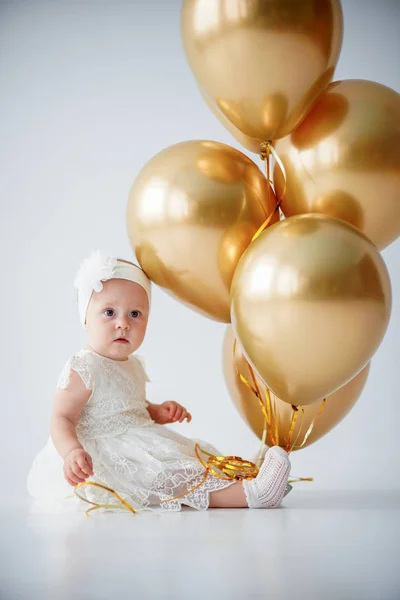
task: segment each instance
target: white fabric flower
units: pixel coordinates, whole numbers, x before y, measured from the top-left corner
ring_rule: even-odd
[[[104,255],[98,250],[93,252],[91,256],[86,259],[82,262],[74,281],[74,285],[79,291],[92,292],[92,291],[99,292],[103,289],[103,285],[102,281],[107,281],[113,277],[118,259]]]

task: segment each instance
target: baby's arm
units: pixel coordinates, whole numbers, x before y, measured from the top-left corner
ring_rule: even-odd
[[[51,423],[51,436],[55,447],[64,460],[64,474],[68,482],[73,485],[85,480],[88,476],[93,474],[91,458],[85,451],[82,445],[77,438],[76,427],[81,413],[92,392],[86,388],[80,376],[73,370],[71,370],[69,384],[67,389],[61,389],[57,388],[54,403],[53,413]]]

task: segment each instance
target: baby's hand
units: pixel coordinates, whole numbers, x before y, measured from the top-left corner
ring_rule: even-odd
[[[74,487],[78,484],[86,480],[89,476],[93,475],[93,467],[92,460],[89,454],[79,447],[69,452],[64,458],[64,464],[63,469],[65,478],[70,485]]]
[[[192,418],[190,414],[186,410],[183,406],[174,401],[167,401],[158,406],[156,422],[160,424],[164,424],[178,422],[182,423],[185,418],[189,423]]]

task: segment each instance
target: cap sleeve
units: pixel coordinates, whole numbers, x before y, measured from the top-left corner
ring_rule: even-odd
[[[57,383],[57,387],[61,389],[67,389],[69,385],[70,381],[70,377],[71,369],[78,373],[82,380],[85,386],[89,390],[93,390],[93,376],[91,371],[90,366],[84,358],[76,355],[71,357],[65,365],[60,375]]]

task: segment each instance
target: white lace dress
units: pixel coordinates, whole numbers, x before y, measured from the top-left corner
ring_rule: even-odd
[[[77,427],[77,437],[93,460],[94,475],[88,480],[103,484],[115,490],[137,510],[180,511],[183,504],[198,510],[206,510],[209,505],[209,493],[233,484],[210,475],[200,487],[181,498],[160,504],[160,500],[164,500],[184,493],[200,483],[204,476],[205,470],[194,453],[195,441],[181,435],[163,425],[156,424],[148,415],[145,391],[147,376],[139,359],[132,354],[127,361],[117,361],[103,357],[88,349],[82,349],[67,362],[56,386],[63,389],[68,388],[71,368],[78,373],[86,386],[92,393],[80,417]],[[31,496],[48,504],[54,501],[67,500],[87,509],[89,505],[76,497],[73,488],[65,481],[63,473],[63,462],[50,437],[45,447],[36,457],[28,476],[28,490]],[[115,497],[95,486],[82,486],[78,492],[90,500],[101,503],[118,503]],[[200,445],[210,453],[220,454],[214,447],[203,441],[199,441]]]

